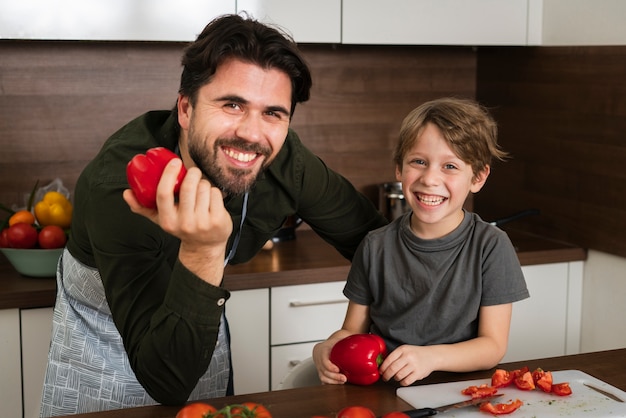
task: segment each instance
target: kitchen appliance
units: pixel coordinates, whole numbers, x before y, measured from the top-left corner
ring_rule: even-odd
[[[402,189],[402,182],[388,182],[386,183],[379,184],[379,209],[381,212],[390,222],[398,218],[410,209],[410,208],[404,197]]]
[[[587,386],[590,385],[605,391],[620,399],[626,399],[626,392],[583,372],[579,370],[552,371],[554,383],[568,382],[573,391],[571,395],[563,397],[541,391],[537,389],[530,391],[524,391],[517,389],[514,385],[498,389],[498,393],[505,394],[500,402],[508,402],[519,398],[524,404],[514,414],[515,418],[534,418],[538,417],[547,418],[567,416],[572,417],[584,417],[605,418],[626,417],[626,403],[617,401]],[[415,408],[423,408],[432,405],[452,403],[457,400],[462,390],[472,385],[490,384],[490,379],[484,379],[398,388],[396,392],[398,396]],[[486,414],[476,409],[464,409],[453,412],[456,418],[476,417],[485,418]]]

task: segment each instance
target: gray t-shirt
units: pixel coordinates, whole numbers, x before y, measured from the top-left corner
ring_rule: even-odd
[[[371,322],[370,331],[384,338],[390,351],[402,344],[421,345],[446,344],[469,340],[477,336],[479,307],[510,303],[530,297],[514,247],[505,232],[481,220],[478,215],[466,211],[463,221],[454,231],[442,238],[427,240],[417,238],[410,229],[409,221],[412,213],[408,212],[387,226],[370,232],[361,244],[354,258],[344,291],[345,296],[356,303],[369,306]]]

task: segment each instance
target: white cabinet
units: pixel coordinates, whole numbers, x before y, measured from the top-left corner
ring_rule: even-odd
[[[559,46],[574,45],[626,45],[626,2],[622,0],[529,0],[528,24],[529,28],[529,45]]]
[[[278,287],[271,289],[271,335],[270,342],[272,347],[271,370],[272,368],[271,383],[272,389],[276,389],[287,373],[301,361],[311,356],[313,345],[317,342],[325,339],[342,326],[347,307],[347,299],[343,294],[344,281],[334,282]]]
[[[21,393],[22,388],[20,346],[20,336],[19,309],[0,310],[0,377],[0,405],[2,405],[2,415],[8,417],[22,417],[22,412]]]
[[[527,24],[528,0],[392,0],[383,2],[378,0],[343,0],[342,42],[346,44],[401,44],[424,45],[525,45],[527,41]]]
[[[0,310],[0,374],[2,378],[0,382],[0,405],[2,405],[2,416],[32,418],[39,417],[39,413],[43,383],[51,334],[53,308],[40,308],[38,309],[14,309]]]
[[[509,340],[508,351],[502,362],[516,361],[580,353],[583,261],[575,262],[524,266],[523,270],[530,294],[530,298],[514,303]]]
[[[21,309],[21,325],[22,367],[24,414],[24,418],[35,418],[39,417],[41,399],[47,361],[51,337],[53,314],[53,308],[26,309]]]
[[[47,0],[0,0],[0,39],[47,39],[70,40],[128,40],[151,41],[191,41],[200,33],[206,24],[216,16],[236,12],[236,0],[179,0],[174,2],[169,0],[58,0],[52,2]]]
[[[226,314],[229,323],[231,335],[231,349],[234,377],[234,389],[236,395],[265,391],[269,390],[269,303],[269,289],[257,289],[231,292],[231,296],[226,305]]]
[[[306,0],[237,0],[237,12],[245,11],[262,22],[279,25],[299,43],[341,43],[341,0],[318,0],[314,1]]]

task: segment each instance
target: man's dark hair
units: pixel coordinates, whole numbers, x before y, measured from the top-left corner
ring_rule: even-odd
[[[297,103],[308,101],[312,82],[310,71],[296,44],[290,36],[277,29],[261,23],[252,18],[235,15],[226,15],[217,18],[208,24],[195,41],[185,48],[182,59],[183,70],[180,84],[179,93],[189,97],[192,104],[196,102],[198,90],[204,85],[209,82],[216,71],[217,67],[227,59],[234,58],[268,69],[277,69],[283,71],[290,77],[292,85],[292,94],[291,113],[293,114]]]

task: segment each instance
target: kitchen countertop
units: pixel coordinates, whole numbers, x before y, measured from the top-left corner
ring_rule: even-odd
[[[223,286],[230,290],[241,290],[303,284],[339,281],[346,278],[350,264],[336,250],[322,240],[311,229],[301,228],[296,231],[296,240],[275,243],[273,250],[263,250],[248,263],[227,267]],[[54,305],[56,286],[55,278],[26,278],[16,272],[4,256],[0,256],[0,309],[49,307]],[[521,265],[527,265],[586,260],[586,250],[570,244],[546,239],[503,227],[507,232],[516,248]]]
[[[309,418],[316,415],[330,416],[346,406],[353,405],[363,405],[373,410],[378,416],[394,410],[399,411],[411,409],[410,405],[396,396],[395,391],[397,387],[393,384],[380,382],[370,386],[340,385],[323,385],[269,392],[242,395],[213,399],[206,401],[218,408],[247,401],[262,404],[268,408],[274,418]],[[621,390],[626,390],[626,348],[621,349],[508,363],[497,366],[509,370],[515,370],[527,365],[532,370],[540,367],[549,371],[568,370],[580,370]],[[174,418],[180,407],[170,406],[149,406],[102,412],[75,415],[71,417],[78,418]],[[436,372],[418,383],[420,385],[490,378],[494,369],[467,373]]]

